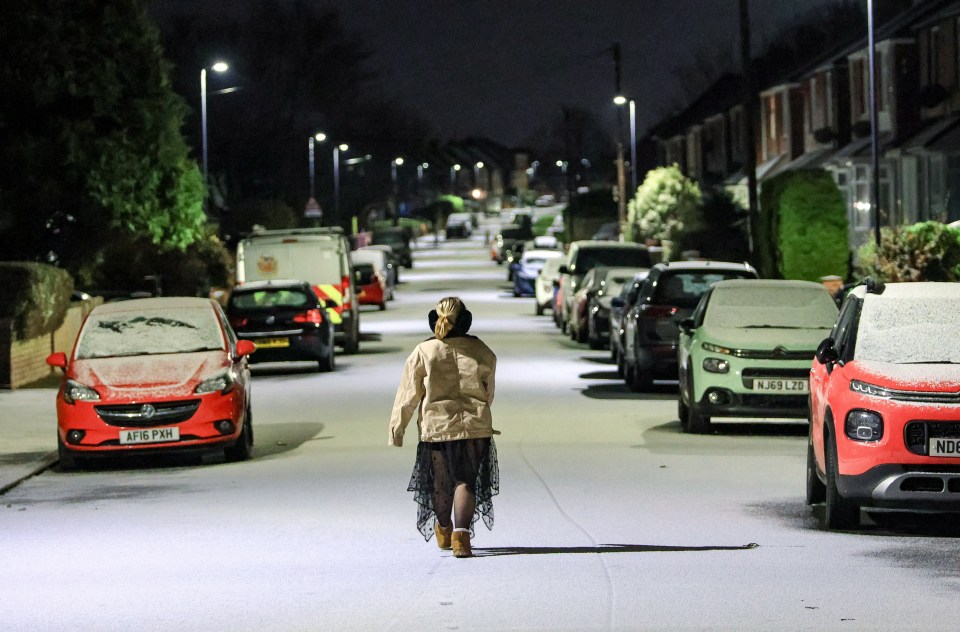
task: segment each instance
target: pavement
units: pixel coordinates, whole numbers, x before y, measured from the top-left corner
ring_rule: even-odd
[[[24,480],[37,474],[57,463],[55,398],[57,391],[53,388],[25,388],[14,390],[0,390],[0,496]]]

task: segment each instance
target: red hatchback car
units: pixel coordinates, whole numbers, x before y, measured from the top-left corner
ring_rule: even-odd
[[[807,501],[811,504],[825,501],[825,526],[833,530],[859,527],[861,506],[926,509],[960,510],[960,343],[957,336],[957,315],[960,311],[960,283],[899,283],[886,285],[868,280],[848,294],[830,336],[820,344],[811,372],[811,418],[807,465]]]
[[[62,352],[51,354],[46,363],[65,370],[57,397],[58,441],[61,468],[69,468],[88,457],[179,450],[223,450],[228,461],[249,459],[254,439],[250,409],[250,375],[246,357],[257,348],[251,341],[238,341],[218,303],[205,298],[167,297],[107,303],[92,310],[83,324],[70,357]]]

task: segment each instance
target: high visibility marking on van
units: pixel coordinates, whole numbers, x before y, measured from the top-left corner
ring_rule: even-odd
[[[312,286],[320,298],[329,300],[335,303],[335,307],[330,307],[326,309],[331,321],[335,325],[342,324],[343,296],[340,290],[337,286],[330,284],[320,284]]]

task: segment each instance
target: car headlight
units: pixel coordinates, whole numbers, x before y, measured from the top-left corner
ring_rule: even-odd
[[[731,355],[734,353],[732,349],[712,344],[704,341],[701,345],[704,350],[710,352]]]
[[[200,382],[195,389],[195,394],[204,394],[218,391],[225,395],[234,389],[235,383],[235,378],[232,371],[226,370]]]
[[[881,416],[875,412],[864,410],[853,410],[848,413],[845,422],[845,431],[847,436],[851,439],[858,441],[876,441],[882,438],[883,434],[883,421]]]
[[[97,391],[79,382],[72,380],[67,380],[64,390],[63,397],[64,401],[69,404],[73,404],[77,401],[99,401],[100,397]]]
[[[878,386],[865,382],[857,380],[851,380],[849,388],[854,392],[863,395],[882,398],[890,398],[892,394],[889,389]]]
[[[728,373],[730,369],[730,364],[726,359],[714,358],[704,358],[702,365],[704,370],[713,373]]]

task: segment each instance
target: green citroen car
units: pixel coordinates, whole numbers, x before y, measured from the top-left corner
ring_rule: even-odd
[[[689,433],[707,433],[712,417],[807,417],[809,404],[809,374],[817,346],[829,334],[839,311],[828,290],[819,283],[785,280],[728,280],[716,283],[704,295],[690,318],[681,321],[678,349],[679,377],[679,395],[678,412],[682,428]]]

